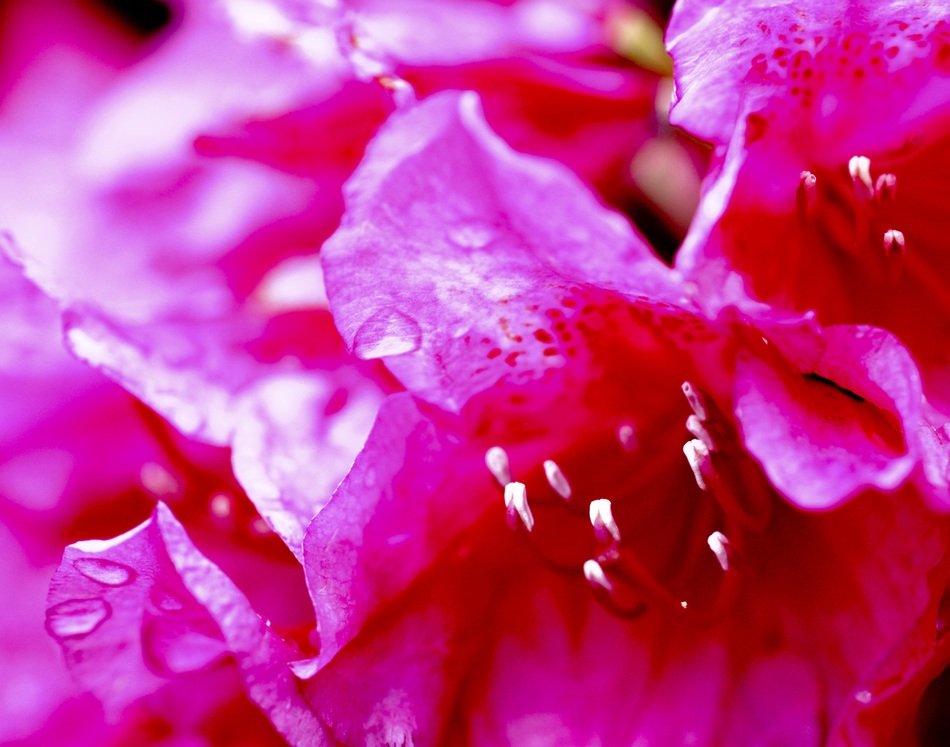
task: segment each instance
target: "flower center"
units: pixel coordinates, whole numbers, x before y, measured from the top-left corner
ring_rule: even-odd
[[[570,441],[569,445],[539,461],[513,458],[503,446],[493,446],[485,452],[485,465],[499,485],[509,526],[530,542],[544,563],[556,572],[582,576],[598,599],[615,614],[634,618],[653,608],[686,623],[710,624],[727,608],[736,591],[742,565],[741,556],[745,533],[762,527],[770,519],[771,495],[748,458],[739,449],[731,425],[689,381],[681,385],[685,399],[673,397],[673,412],[661,408],[648,421],[603,425]]]

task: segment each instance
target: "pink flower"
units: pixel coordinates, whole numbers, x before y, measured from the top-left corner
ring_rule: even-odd
[[[486,130],[473,97],[443,96],[394,121],[382,132],[348,189],[348,211],[341,230],[323,250],[328,291],[341,331],[359,354],[383,357],[407,388],[429,402],[460,414],[460,422],[396,401],[383,412],[366,449],[340,490],[311,526],[305,550],[322,643],[308,698],[337,734],[354,743],[388,729],[414,733],[421,742],[466,734],[476,743],[633,743],[639,737],[673,743],[820,742],[852,698],[870,702],[882,694],[862,689],[871,670],[923,616],[933,622],[937,603],[923,582],[911,593],[913,613],[897,616],[886,578],[902,544],[930,535],[932,549],[899,556],[932,569],[946,548],[943,528],[905,496],[864,495],[845,510],[810,516],[789,511],[765,484],[749,453],[787,498],[806,508],[828,507],[871,486],[893,490],[913,467],[898,454],[913,453],[921,393],[912,362],[891,336],[868,328],[835,328],[703,320],[627,226],[595,204],[558,168],[514,155]],[[351,671],[373,670],[375,689],[340,689]],[[367,729],[366,713],[398,692],[377,732]],[[379,282],[379,269],[398,263],[404,273],[389,283]],[[899,515],[909,532],[879,533]],[[476,478],[484,458],[505,492],[486,475]],[[846,619],[878,622],[857,632]]]
[[[865,327],[819,328],[814,323],[702,317],[669,271],[620,217],[601,206],[565,167],[512,152],[488,129],[472,93],[434,96],[386,124],[348,188],[348,210],[341,229],[323,250],[328,292],[342,333],[360,358],[381,359],[410,391],[389,397],[353,469],[308,529],[302,551],[321,641],[316,658],[279,641],[256,616],[247,598],[200,555],[163,507],[131,536],[70,548],[57,577],[50,613],[83,618],[90,607],[94,625],[62,643],[79,667],[96,651],[108,651],[88,675],[107,688],[121,675],[147,685],[141,621],[155,615],[175,633],[161,639],[167,653],[199,666],[208,652],[232,652],[254,697],[291,743],[632,744],[638,739],[679,744],[823,743],[853,703],[874,704],[901,683],[877,686],[874,672],[895,646],[938,612],[927,574],[944,579],[945,530],[919,504],[912,490],[898,489],[919,458],[920,386],[908,354],[888,334]],[[179,626],[155,610],[154,589],[170,589],[189,613]],[[113,568],[116,562],[135,580],[113,585],[82,576],[82,567]],[[793,505],[824,509],[854,497],[834,511],[804,514]]]
[[[382,395],[396,387],[385,370],[346,357],[319,294],[320,272],[314,261],[294,256],[315,249],[334,227],[342,208],[338,192],[376,127],[393,107],[388,90],[374,81],[355,81],[334,47],[332,33],[284,3],[271,6],[285,25],[276,31],[244,13],[249,5],[188,3],[165,33],[138,44],[95,13],[66,21],[47,8],[47,27],[63,33],[52,40],[21,34],[27,9],[17,6],[5,19],[17,40],[15,65],[5,56],[0,223],[16,236],[3,249],[62,308],[69,351],[104,372],[190,437],[233,450],[233,469],[267,523],[255,516],[229,474],[228,455],[182,438],[157,417],[61,354],[54,330],[47,341],[63,370],[51,384],[55,423],[46,428],[36,408],[22,407],[23,432],[13,431],[3,466],[4,490],[31,505],[3,516],[16,537],[44,544],[42,560],[25,560],[35,581],[23,610],[14,610],[5,629],[30,631],[14,640],[18,670],[47,678],[54,664],[39,625],[43,576],[56,549],[80,537],[114,535],[139,521],[155,496],[169,502],[201,546],[231,577],[301,655],[313,655],[296,603],[300,569],[274,548],[267,524],[298,554],[305,527],[342,477],[367,433]],[[151,624],[146,605],[97,617],[107,605],[75,603],[113,586],[75,568],[69,560],[51,595],[48,626],[80,684],[97,695],[119,726],[106,727],[97,708],[80,729],[82,740],[143,740],[152,720],[180,735],[196,730],[232,702],[246,704],[221,653],[238,645],[222,643],[207,615],[188,613],[201,634],[187,634],[178,650],[181,619]],[[566,158],[620,199],[626,154],[651,133],[654,76],[609,69],[613,61],[579,59],[591,49],[606,59],[591,15],[584,28],[550,47],[550,34],[525,33],[454,62],[464,66],[457,75],[411,60],[421,93],[488,75],[483,85],[494,86],[507,58],[533,103],[523,111],[503,96],[497,114],[517,142]],[[89,700],[72,701],[73,687],[50,678],[30,717],[14,717],[24,735],[60,706],[34,739],[57,742]],[[163,703],[205,687],[222,691],[179,722]],[[581,118],[561,131],[551,127],[555,114],[578,103],[603,107],[590,132]],[[90,479],[56,496],[58,464],[38,459],[46,451],[78,465],[71,480]],[[60,382],[88,378],[94,388],[74,415]],[[124,632],[158,640],[161,652],[126,646],[112,631],[131,620]],[[88,638],[107,621],[108,643],[91,652],[72,645]],[[605,133],[610,142],[593,162],[583,154]],[[40,383],[36,377],[15,382],[36,401]],[[506,20],[477,2],[472,15],[488,14],[494,27]],[[86,421],[109,412],[108,426],[92,431]],[[55,511],[38,519],[44,490]],[[129,579],[146,577],[137,554]],[[132,582],[114,584],[122,595],[139,588]],[[42,465],[48,480],[27,480]],[[536,53],[566,55],[545,64]],[[69,72],[69,91],[60,90],[59,77]],[[44,313],[55,326],[57,311],[49,304]],[[38,320],[16,322],[32,330]]]
[[[320,270],[311,254],[333,230],[342,210],[340,189],[376,128],[393,108],[389,79],[358,81],[335,48],[330,12],[309,14],[289,2],[269,5],[186,3],[181,21],[146,58],[77,102],[69,120],[82,123],[26,142],[17,130],[0,134],[14,166],[0,182],[0,219],[15,235],[25,272],[63,305],[70,351],[120,383],[191,437],[235,448],[235,469],[266,520],[296,552],[307,523],[341,478],[367,434],[381,396],[393,384],[377,367],[353,366],[338,347],[320,291]],[[456,86],[482,76],[482,85],[493,89],[501,72],[515,70],[532,96],[498,105],[498,116],[518,143],[572,161],[619,200],[628,191],[621,180],[630,149],[650,136],[655,76],[618,71],[597,37],[597,20],[590,10],[575,10],[587,30],[558,39],[537,32],[530,10],[476,2],[463,4],[473,21],[496,26],[515,16],[522,30],[463,53],[455,46],[425,60],[412,48],[386,50],[396,73],[417,76],[422,96],[438,85]],[[298,485],[276,489],[273,477],[289,470],[271,460],[276,444],[295,453],[293,464],[314,464],[310,470],[293,469]],[[558,111],[598,105],[604,114],[588,125],[580,118],[560,131],[550,125]],[[371,4],[353,11],[370,31],[393,20]],[[433,18],[427,3],[408,3],[400,18]],[[45,103],[49,87],[31,87],[28,80],[18,96]],[[593,160],[590,143],[612,133]],[[279,403],[290,400],[303,404],[290,411]],[[45,217],[50,211],[63,217],[53,225]],[[101,255],[116,259],[98,267]],[[439,61],[462,67],[432,67]],[[546,62],[538,53],[560,56]],[[234,68],[251,71],[235,78]]]
[[[944,486],[948,436],[924,394],[912,340],[893,320],[838,314],[750,289],[729,248],[745,235],[728,227],[756,227],[757,203],[782,205],[777,172],[807,156],[814,168],[795,183],[794,241],[817,226],[826,175],[868,107],[848,104],[851,84],[818,84],[825,130],[799,126],[798,107],[774,95],[782,83],[750,58],[748,77],[709,65],[710,53],[743,41],[735,53],[742,71],[750,24],[686,2],[670,29],[679,64],[677,116],[719,148],[706,200],[675,271],[609,206],[687,215],[697,167],[654,118],[658,76],[622,65],[617,35],[644,19],[632,6],[587,1],[188,2],[168,33],[146,47],[111,52],[105,73],[82,42],[73,53],[90,75],[62,102],[70,118],[41,128],[49,77],[9,82],[12,100],[25,103],[0,131],[0,222],[13,231],[3,251],[44,294],[11,275],[12,295],[54,330],[59,323],[91,389],[90,410],[118,396],[123,418],[107,424],[88,449],[58,385],[75,365],[53,338],[52,424],[28,406],[12,422],[0,490],[34,488],[26,475],[50,445],[92,473],[91,491],[46,491],[60,505],[78,505],[94,517],[86,524],[61,511],[62,535],[31,531],[36,505],[12,511],[7,539],[33,594],[3,625],[21,677],[36,662],[51,666],[33,631],[13,640],[37,608],[46,559],[30,560],[31,543],[68,543],[46,599],[46,628],[82,691],[99,705],[78,740],[144,743],[198,739],[299,745],[863,744],[931,731],[948,652],[943,634],[949,580],[947,521],[924,502]],[[55,678],[50,699],[35,698],[27,732],[36,744],[58,742],[89,701]],[[904,106],[906,125],[933,127],[943,113],[941,93],[908,85],[887,101]],[[895,74],[929,85],[934,70],[904,65],[906,54],[941,65],[938,38],[897,47]],[[860,203],[870,166],[849,161],[857,208],[889,206],[891,178],[874,181]],[[682,188],[682,204],[644,185],[668,180]],[[872,127],[870,142],[890,154],[889,129]],[[867,70],[862,96],[888,92]],[[11,392],[39,387],[14,369]],[[933,360],[924,362],[928,398],[935,389]]]
[[[754,299],[795,311],[814,310],[822,324],[873,323],[898,335],[921,364],[931,402],[946,410],[946,351],[932,342],[944,335],[948,319],[946,290],[934,279],[944,275],[944,209],[937,198],[946,183],[950,113],[950,28],[940,3],[848,2],[711,3],[687,0],[677,6],[667,36],[678,80],[671,120],[717,147],[715,174],[707,183],[701,211],[677,264],[700,287],[697,296],[712,305],[738,301],[734,288],[742,285]]]

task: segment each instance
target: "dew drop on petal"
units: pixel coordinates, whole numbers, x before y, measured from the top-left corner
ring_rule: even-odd
[[[124,565],[104,558],[83,557],[75,560],[73,565],[78,572],[89,579],[106,586],[121,586],[127,584],[133,580],[136,572]]]
[[[92,598],[69,600],[58,604],[47,610],[46,626],[50,634],[59,639],[76,638],[88,635],[93,632],[104,622],[108,619],[112,611],[108,603],[101,599]]]
[[[421,330],[417,322],[405,314],[394,309],[380,311],[368,318],[361,326],[354,337],[353,348],[355,355],[362,359],[367,360],[399,355],[413,352],[418,349],[421,343]]]
[[[184,603],[177,597],[159,588],[153,588],[149,596],[152,603],[157,610],[164,612],[173,613],[181,611],[184,607]]]
[[[315,676],[318,670],[318,658],[311,658],[289,662],[289,666],[294,676],[299,679],[306,680]]]

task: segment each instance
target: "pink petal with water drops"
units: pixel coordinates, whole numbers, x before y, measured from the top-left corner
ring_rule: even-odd
[[[558,355],[544,355],[545,344],[523,343],[522,326],[548,326],[547,314],[560,314],[560,302],[584,282],[661,299],[680,296],[671,276],[627,222],[597,204],[570,173],[552,163],[514,154],[484,126],[475,95],[445,92],[394,118],[383,130],[347,188],[348,211],[343,226],[325,246],[322,254],[332,308],[345,339],[359,358],[383,358],[405,385],[434,402],[458,410],[473,393],[517,368],[539,374],[559,361]],[[539,329],[537,342],[554,336]],[[443,199],[447,189],[454,196],[450,202]]]
[[[296,657],[295,650],[272,632],[230,580],[195,548],[181,526],[164,505],[160,503],[151,519],[125,535],[109,540],[79,542],[69,548],[52,584],[47,611],[47,630],[63,649],[68,665],[76,677],[114,712],[182,673],[200,670],[226,654],[235,658],[250,696],[269,716],[277,729],[295,744],[323,744],[323,728],[297,696],[288,663]]]

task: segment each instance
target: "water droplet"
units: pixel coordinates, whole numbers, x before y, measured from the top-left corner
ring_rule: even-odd
[[[106,586],[121,586],[127,584],[135,578],[135,572],[127,566],[107,559],[84,557],[74,560],[73,565],[80,574],[96,582]]]
[[[184,603],[177,597],[159,588],[153,588],[150,594],[151,601],[155,608],[160,611],[172,613],[181,611],[184,607]]]
[[[298,678],[304,680],[312,678],[318,671],[318,658],[307,659],[289,662],[289,666],[293,674]]]
[[[46,626],[51,635],[59,639],[76,638],[88,635],[95,631],[111,614],[112,610],[108,603],[100,598],[67,600],[48,609],[46,615]]]
[[[395,309],[383,309],[369,317],[358,330],[354,338],[353,346],[355,355],[360,358],[366,360],[405,354],[417,350],[421,343],[421,329],[414,319]]]

